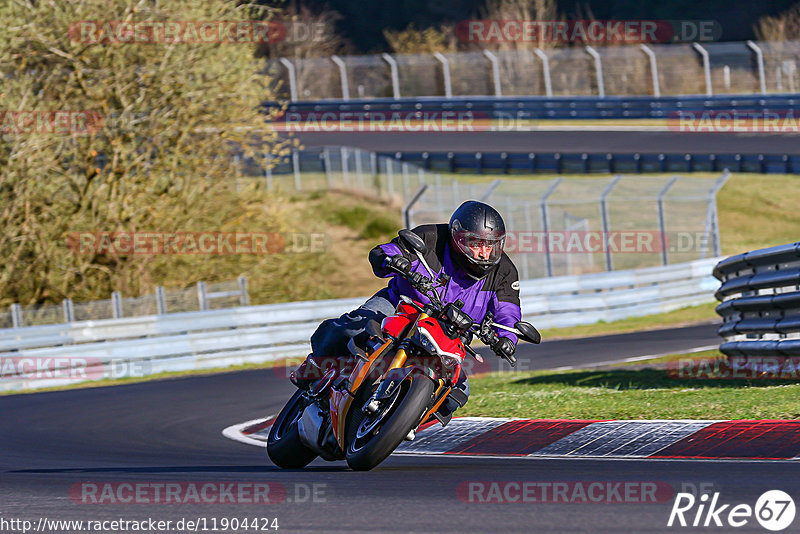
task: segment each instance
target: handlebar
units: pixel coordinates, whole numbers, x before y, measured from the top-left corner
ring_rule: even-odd
[[[496,332],[490,326],[493,320],[493,314],[487,313],[482,321],[476,325],[475,323],[469,328],[468,332],[474,334],[494,352],[498,356],[506,360],[513,368],[516,364],[516,358],[512,355],[507,355],[500,353],[497,349],[497,344],[501,341]],[[441,298],[435,290],[433,281],[429,278],[417,272],[407,273],[391,266],[387,269],[396,273],[404,278],[415,289],[429,298],[434,306],[439,307],[444,306]],[[477,359],[479,357],[475,351],[466,343],[464,343],[465,348],[468,353]],[[422,307],[411,301],[410,304],[419,311],[423,311]]]

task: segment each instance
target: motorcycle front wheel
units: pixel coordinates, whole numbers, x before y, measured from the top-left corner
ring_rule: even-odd
[[[355,470],[370,470],[379,464],[395,450],[403,441],[412,429],[416,428],[434,392],[434,383],[426,376],[415,376],[403,382],[393,397],[384,401],[384,405],[378,413],[361,419],[358,424],[351,429],[346,457],[348,465]],[[354,405],[351,409],[361,410],[360,406]]]
[[[302,391],[298,390],[285,405],[273,424],[268,435],[267,452],[271,461],[279,467],[287,469],[304,467],[317,457],[316,453],[305,446],[300,439],[298,431],[298,422],[308,404]]]

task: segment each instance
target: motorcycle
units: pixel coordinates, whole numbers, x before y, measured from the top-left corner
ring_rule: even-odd
[[[455,387],[466,355],[484,361],[469,344],[475,336],[513,366],[517,364],[514,356],[503,356],[496,348],[500,339],[493,328],[501,328],[513,332],[522,340],[533,343],[542,341],[539,332],[529,323],[520,321],[512,328],[495,323],[490,313],[477,325],[463,310],[461,300],[445,304],[437,289],[445,286],[450,278],[443,273],[436,279],[423,258],[427,248],[419,236],[408,230],[400,230],[399,235],[403,244],[419,258],[432,277],[396,271],[431,302],[424,304],[402,296],[394,316],[386,317],[380,326],[373,320],[366,325],[366,348],[360,348],[351,338],[348,344],[349,355],[344,364],[329,368],[308,390],[297,389],[275,420],[268,435],[267,450],[270,460],[281,468],[302,468],[319,456],[328,461],[345,460],[352,470],[370,470],[382,462],[405,440],[413,440],[419,427],[428,422],[438,422],[445,427],[453,416],[443,416],[438,410],[450,395],[462,405],[467,401],[464,393]]]

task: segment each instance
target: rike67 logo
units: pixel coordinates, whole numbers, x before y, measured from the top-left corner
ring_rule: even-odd
[[[667,526],[696,527],[728,527],[739,528],[745,526],[754,519],[764,528],[771,531],[782,531],[791,525],[795,517],[795,504],[791,496],[780,490],[769,490],[761,495],[753,506],[744,503],[735,505],[719,503],[720,492],[716,492],[711,496],[705,493],[697,497],[690,493],[678,493],[669,516]]]

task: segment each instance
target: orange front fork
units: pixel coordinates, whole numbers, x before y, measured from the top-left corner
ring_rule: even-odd
[[[390,345],[392,341],[391,338],[369,356],[367,361],[359,360],[349,378],[350,387],[348,392],[332,391],[330,398],[330,404],[331,422],[335,438],[343,452],[345,449],[345,443],[344,445],[346,416],[352,404],[353,399],[353,395],[360,387],[375,362]]]

